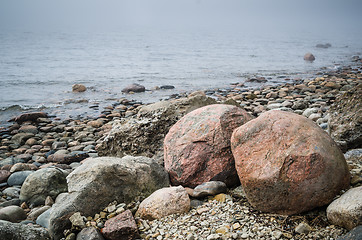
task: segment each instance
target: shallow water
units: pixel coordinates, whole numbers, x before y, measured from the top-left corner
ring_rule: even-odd
[[[43,110],[61,117],[82,115],[83,116],[98,116],[99,110],[88,107],[98,102],[101,107],[110,104],[112,100],[124,97],[146,103],[157,101],[175,93],[226,87],[231,83],[244,82],[248,77],[255,76],[269,77],[267,84],[274,84],[285,81],[283,76],[300,77],[311,76],[322,67],[333,68],[341,64],[348,64],[353,56],[361,53],[362,47],[360,36],[348,36],[344,35],[326,36],[299,32],[282,34],[251,33],[226,31],[222,33],[209,31],[189,32],[169,32],[141,30],[123,30],[116,32],[95,33],[91,32],[0,32],[0,125],[23,110]],[[144,93],[129,95],[121,93],[122,88],[132,83],[140,83],[150,90],[160,85],[173,85],[176,89],[170,90],[147,91]],[[86,85],[89,89],[84,93],[71,93],[71,86],[77,82]],[[306,52],[312,52],[316,57],[316,61],[309,63],[304,61],[303,57]],[[319,43],[331,43],[332,47],[325,49],[314,47]]]

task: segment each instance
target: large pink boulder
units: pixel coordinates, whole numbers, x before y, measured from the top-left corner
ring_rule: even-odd
[[[172,184],[193,187],[208,181],[223,181],[229,186],[238,184],[239,182],[235,168],[234,160],[230,146],[230,138],[233,130],[253,118],[244,110],[235,106],[220,104],[214,104],[197,109],[189,113],[179,120],[169,131],[165,138],[164,143],[165,168],[169,173],[170,179]]]
[[[236,169],[248,200],[254,207],[262,211],[288,215],[303,212],[330,203],[341,190],[349,186],[350,177],[346,162],[341,151],[327,133],[320,128],[312,121],[300,115],[274,110],[265,113],[236,129],[231,137],[231,146],[235,161]]]

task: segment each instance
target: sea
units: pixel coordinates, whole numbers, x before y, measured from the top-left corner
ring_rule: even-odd
[[[295,31],[280,33],[253,31],[155,31],[148,29],[120,29],[116,31],[29,31],[0,31],[0,126],[7,126],[9,119],[23,112],[43,111],[60,118],[68,118],[97,117],[104,107],[110,105],[120,98],[125,98],[145,103],[149,103],[169,98],[171,95],[200,90],[227,88],[233,83],[243,83],[251,77],[266,77],[269,81],[258,84],[245,84],[245,89],[255,88],[283,83],[289,79],[313,77],[320,69],[332,69],[351,64],[352,56],[360,55],[362,51],[361,33],[341,34],[337,32],[329,35]],[[147,91],[143,93],[127,94],[120,92],[123,88],[132,83],[137,83],[145,86]],[[81,93],[72,93],[72,84],[84,84],[88,91]],[[312,52],[317,59],[312,63],[302,60],[306,52]],[[155,90],[161,85],[173,85],[174,89]],[[331,44],[330,48],[317,48],[316,44]]]

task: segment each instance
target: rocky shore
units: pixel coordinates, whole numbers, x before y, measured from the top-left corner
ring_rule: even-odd
[[[352,229],[361,238],[362,161],[361,134],[362,59],[355,57],[355,67],[346,67],[324,72],[312,79],[297,79],[292,83],[252,90],[242,90],[242,84],[236,83],[225,89],[219,89],[174,96],[169,100],[147,105],[127,99],[121,99],[106,108],[98,118],[78,120],[69,119],[59,120],[49,118],[46,113],[34,113],[24,114],[13,119],[13,125],[0,130],[0,239],[189,239],[359,239],[341,237]],[[177,150],[183,156],[177,141],[169,141],[164,150],[164,140],[169,131],[182,117],[196,109],[213,104],[225,104],[241,108],[251,118],[243,116],[249,121],[270,110],[278,110],[299,115],[314,122],[331,136],[343,153],[348,166],[350,184],[335,196],[332,205],[324,204],[310,210],[284,215],[262,211],[252,202],[247,187],[243,189],[235,178],[230,181],[220,179],[226,174],[231,175],[234,170],[223,172],[215,167],[196,180],[177,178],[171,163],[165,161]],[[200,184],[209,180],[227,182],[226,187],[214,186],[203,188]],[[181,125],[173,130],[176,140],[184,136],[180,133],[185,127]],[[232,131],[218,143],[222,152],[227,146],[221,145],[229,141]],[[349,218],[344,207],[358,204]],[[170,189],[169,175],[172,186],[182,185],[186,188]],[[198,125],[189,131],[199,131],[202,126]],[[169,196],[166,204],[162,205],[164,196]],[[236,110],[232,115],[244,115]],[[170,192],[162,192],[155,196],[159,189]],[[194,142],[207,141],[194,138]],[[263,147],[263,141],[255,141]],[[214,173],[216,177],[207,178]],[[233,125],[227,121],[226,126]],[[313,198],[305,194],[305,198]]]

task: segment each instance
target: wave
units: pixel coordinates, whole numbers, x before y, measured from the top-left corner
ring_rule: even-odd
[[[0,107],[0,112],[6,112],[15,111],[19,111],[36,110],[41,110],[47,108],[45,105],[32,106],[18,105],[14,104],[16,105],[13,105],[5,107]]]

